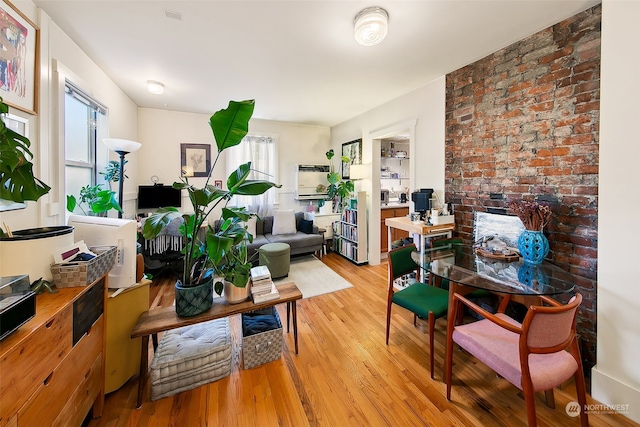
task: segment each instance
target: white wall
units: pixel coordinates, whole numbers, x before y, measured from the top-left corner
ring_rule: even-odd
[[[29,1],[19,1],[14,4],[40,28],[40,52],[39,111],[37,116],[28,115],[12,108],[10,112],[28,118],[30,122],[30,138],[35,156],[34,161],[36,176],[52,187],[51,191],[37,202],[27,202],[27,209],[1,213],[1,220],[9,224],[12,230],[51,225],[59,225],[64,223],[65,202],[64,185],[63,142],[59,137],[58,114],[59,108],[57,91],[58,87],[54,72],[54,62],[83,89],[99,100],[109,108],[110,136],[135,140],[137,136],[137,107],[86,54],[41,11]],[[137,178],[136,155],[132,154],[127,157],[128,162],[127,173],[130,179],[125,182],[125,192],[130,192],[136,185]],[[126,212],[130,213],[130,207],[125,203]],[[112,153],[111,158],[116,160],[118,156]]]
[[[411,157],[413,178],[411,184],[411,189],[424,188],[433,188],[443,197],[444,188],[445,88],[445,77],[443,76],[420,88],[332,128],[331,133],[334,151],[340,153],[342,143],[359,138],[363,138],[363,164],[371,166],[370,179],[359,182],[360,188],[368,193],[369,234],[368,251],[369,264],[376,265],[380,263],[380,220],[379,197],[380,183],[379,179],[380,147],[379,138],[386,132],[390,132],[394,129],[404,130],[411,127],[415,122],[415,132]]]
[[[211,144],[212,163],[216,154],[216,145],[209,123],[210,115],[141,108],[138,113],[139,121],[139,137],[142,145],[138,167],[139,185],[151,185],[151,175],[157,175],[162,183],[169,185],[178,180],[180,172],[180,143]],[[279,208],[294,208],[298,210],[309,203],[294,201],[295,181],[295,164],[327,164],[325,153],[330,147],[330,129],[325,127],[302,125],[256,119],[251,119],[249,126],[249,133],[265,133],[278,135],[278,163],[279,175],[277,181],[283,188],[277,189]],[[218,179],[227,182],[226,163],[223,154],[214,169],[212,179]],[[206,178],[190,178],[190,182],[197,186],[204,185]],[[183,201],[183,211],[191,206],[186,198]],[[219,107],[226,108],[226,104]]]
[[[636,24],[640,13],[640,2],[603,0],[602,43],[600,150],[598,229],[597,354],[597,364],[592,370],[592,396],[604,404],[629,404],[627,416],[640,423],[640,365],[637,358],[640,353],[640,329],[637,324],[640,310],[640,297],[638,293],[638,255],[636,247],[640,239],[640,177],[637,170],[640,159],[640,141],[637,130],[640,114],[638,78],[640,74],[640,27]]]

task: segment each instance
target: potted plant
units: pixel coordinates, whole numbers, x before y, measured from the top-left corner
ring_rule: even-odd
[[[325,188],[318,188],[318,190],[327,190],[327,199],[321,199],[318,203],[319,208],[323,207],[327,201],[336,202],[336,208],[340,211],[347,203],[354,190],[354,183],[350,180],[342,180],[340,173],[335,171],[332,159],[333,159],[335,150],[331,149],[324,154],[330,162],[330,171],[327,175],[327,179],[330,184]],[[346,156],[341,156],[341,162],[349,162],[350,158]]]
[[[0,98],[0,198],[14,202],[35,201],[50,191],[50,187],[33,175],[33,164],[28,160],[34,156],[29,149],[31,144],[29,139],[6,127],[4,119],[4,114],[8,113],[8,105]]]
[[[66,207],[68,211],[73,213],[77,207],[82,211],[84,215],[97,215],[104,216],[111,208],[121,213],[122,210],[116,199],[116,195],[115,191],[102,189],[102,184],[88,185],[81,188],[78,201],[74,195],[67,195],[66,200],[67,200]]]
[[[190,184],[188,177],[182,175],[179,182],[174,182],[172,187],[187,191],[194,213],[183,215],[175,208],[162,208],[145,220],[143,228],[143,235],[147,240],[156,236],[174,219],[182,215],[185,222],[179,227],[185,244],[182,252],[184,256],[182,277],[176,282],[176,310],[179,316],[190,316],[206,311],[211,307],[213,289],[220,296],[225,286],[221,281],[217,281],[214,289],[213,282],[216,274],[235,286],[244,289],[247,296],[250,265],[246,255],[246,240],[253,241],[244,224],[255,214],[249,212],[244,208],[230,208],[226,206],[234,195],[259,195],[274,187],[281,187],[273,182],[248,179],[251,169],[251,162],[240,165],[227,179],[227,191],[210,184],[211,176],[221,154],[225,149],[238,145],[248,132],[248,124],[254,110],[255,100],[237,102],[231,101],[228,107],[213,114],[209,121],[217,146],[217,154],[203,187],[198,188]],[[215,229],[208,223],[208,218],[215,208],[223,202],[220,226]],[[206,224],[205,238],[201,240],[198,236],[198,231]],[[192,300],[200,300],[192,306],[188,302]]]

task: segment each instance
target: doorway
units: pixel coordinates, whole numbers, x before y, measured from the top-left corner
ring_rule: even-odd
[[[374,131],[369,134],[372,144],[372,153],[371,194],[376,196],[371,198],[369,230],[369,264],[378,265],[381,259],[386,258],[386,252],[381,253],[381,245],[383,241],[383,233],[387,233],[382,216],[382,207],[378,196],[383,188],[382,179],[382,172],[396,173],[392,171],[382,171],[383,166],[391,169],[391,165],[384,165],[388,162],[397,162],[400,171],[399,161],[403,163],[402,168],[404,175],[401,179],[392,177],[383,187],[393,187],[395,194],[400,194],[400,190],[406,192],[409,199],[415,180],[415,158],[410,155],[415,152],[415,128],[417,119],[413,119]],[[383,159],[383,147],[388,146],[394,140],[394,157],[398,151],[407,151],[405,158],[392,157],[393,159]],[[395,146],[396,141],[400,143],[405,150]],[[410,198],[403,206],[410,208]],[[393,197],[399,199],[399,195]]]

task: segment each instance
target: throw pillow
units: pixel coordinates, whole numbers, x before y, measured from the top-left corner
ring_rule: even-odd
[[[273,216],[273,224],[272,235],[295,234],[297,230],[296,229],[295,214],[293,209],[288,210],[278,210],[274,211]]]
[[[301,219],[298,225],[299,231],[300,231],[306,234],[313,234],[313,221],[309,220]]]
[[[256,230],[257,218],[255,217],[251,217],[248,221],[243,224],[246,226],[247,230],[252,236],[255,240],[256,234]]]

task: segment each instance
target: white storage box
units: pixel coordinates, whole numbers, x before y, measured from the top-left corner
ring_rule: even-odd
[[[440,216],[435,216],[431,217],[431,223],[434,225],[450,224],[454,223],[454,215],[438,215]]]

